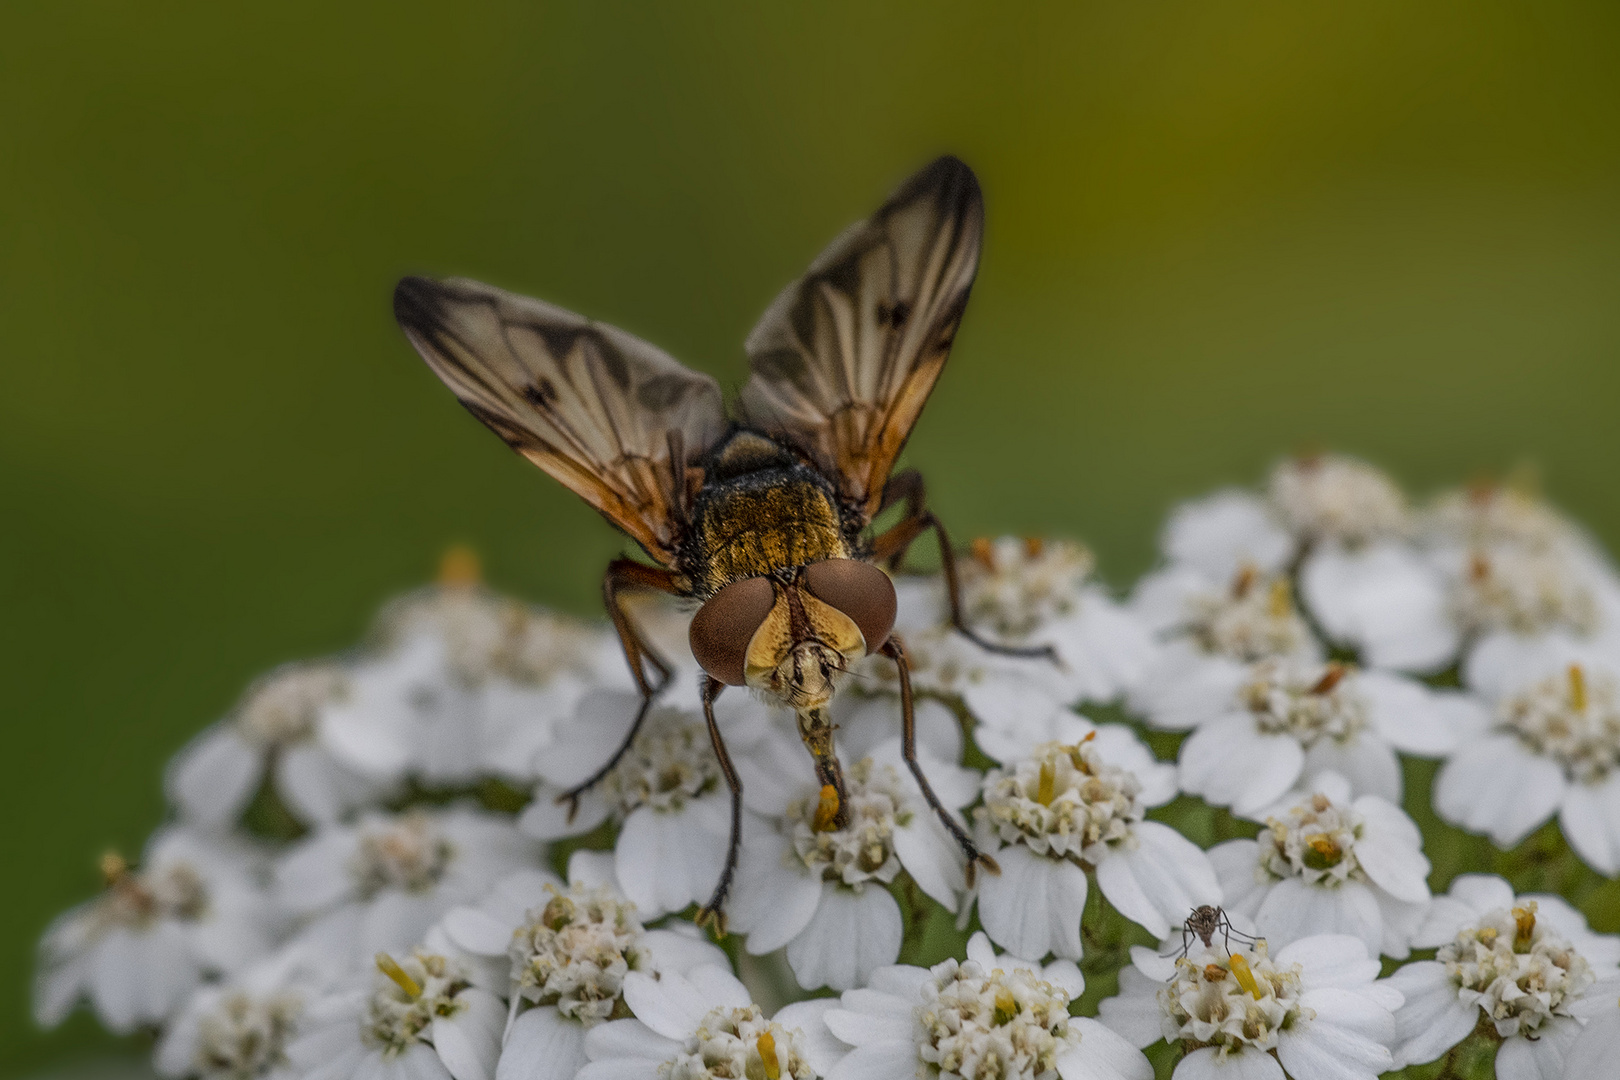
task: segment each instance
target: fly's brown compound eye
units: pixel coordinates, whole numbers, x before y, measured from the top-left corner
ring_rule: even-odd
[[[708,674],[726,685],[745,686],[746,655],[751,640],[775,605],[775,591],[770,581],[762,576],[738,581],[724,587],[703,604],[690,622],[689,639],[693,655]]]
[[[896,619],[897,599],[892,582],[882,570],[871,564],[854,560],[831,559],[806,565],[802,573],[803,586],[817,599],[848,616],[863,633],[869,654],[875,652],[888,640]]]

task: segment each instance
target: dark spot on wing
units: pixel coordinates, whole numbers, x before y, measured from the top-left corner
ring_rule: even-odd
[[[621,391],[628,392],[630,385],[630,375],[628,365],[622,353],[611,343],[598,334],[592,336],[597,348],[597,354],[602,366]]]
[[[653,377],[640,385],[637,391],[637,398],[643,407],[652,411],[664,411],[670,409],[681,401],[688,393],[693,385],[690,380],[678,375],[670,374],[662,374]]]
[[[808,388],[808,365],[802,354],[795,349],[783,348],[764,353],[754,359],[753,366],[761,375],[770,380],[787,382],[804,389]]]
[[[586,328],[531,322],[524,325],[540,337],[548,353],[555,358],[561,359],[572,353],[581,335],[586,332]]]
[[[558,394],[554,385],[549,379],[542,376],[534,383],[524,387],[522,392],[525,399],[538,408],[548,408],[556,402]]]

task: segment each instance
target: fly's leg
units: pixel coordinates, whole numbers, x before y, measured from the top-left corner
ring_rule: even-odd
[[[966,879],[969,888],[974,884],[977,867],[981,866],[992,875],[1000,875],[999,865],[990,855],[981,852],[951,812],[941,803],[923,772],[917,756],[914,708],[908,661],[898,637],[891,636],[880,651],[897,663],[902,713],[902,750],[904,761],[917,782],[927,802],[964,853],[967,860]]]
[[[706,677],[702,693],[702,704],[708,730],[714,750],[731,795],[731,822],[727,854],[722,874],[710,899],[697,913],[696,922],[701,926],[712,925],[717,935],[724,937],[727,931],[724,907],[739,858],[743,817],[742,784],[728,753],[716,721],[713,708],[714,701],[725,688],[725,684],[711,677]]]
[[[619,592],[630,589],[655,590],[676,595],[675,574],[670,570],[647,566],[627,558],[619,558],[610,563],[604,578],[603,589],[605,605],[618,635],[628,664],[641,696],[641,703],[624,740],[607,762],[586,780],[558,796],[556,802],[568,804],[568,821],[572,821],[577,811],[579,799],[611,772],[631,746],[656,696],[667,686],[672,673],[669,667],[645,641],[620,602]]]
[[[1009,646],[987,640],[967,626],[962,613],[960,586],[954,551],[942,522],[926,507],[926,493],[923,478],[919,472],[909,469],[892,477],[885,488],[880,512],[902,501],[906,504],[906,516],[872,541],[871,556],[874,561],[887,562],[891,570],[896,568],[913,542],[931,528],[938,538],[946,586],[952,627],[986,651],[1006,655],[1047,659],[1055,663],[1060,662],[1055,649],[1051,645],[1028,647]]]

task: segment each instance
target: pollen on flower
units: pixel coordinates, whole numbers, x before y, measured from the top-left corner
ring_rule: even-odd
[[[1273,473],[1269,485],[1270,502],[1293,533],[1314,540],[1335,540],[1354,545],[1382,537],[1403,535],[1411,526],[1405,496],[1388,476],[1363,462],[1336,456],[1309,456],[1282,462]]]
[[[1080,588],[1096,564],[1090,550],[1069,541],[1003,537],[993,541],[981,538],[973,544],[974,560],[962,567],[965,612],[970,625],[990,627],[1005,638],[1019,638],[1032,632],[1044,622],[1072,613],[1080,601]]]
[[[813,1080],[815,1073],[807,1061],[803,1034],[797,1029],[789,1029],[765,1019],[759,1007],[751,1005],[743,1008],[717,1008],[708,1013],[674,1056],[657,1067],[658,1080]]]
[[[1346,743],[1369,725],[1367,706],[1350,675],[1353,669],[1340,663],[1317,664],[1272,659],[1255,664],[1247,683],[1239,690],[1239,698],[1254,716],[1260,732],[1291,735],[1307,748],[1323,737]]]
[[[1496,910],[1462,931],[1435,955],[1455,985],[1462,1004],[1477,1004],[1500,1036],[1531,1035],[1554,1016],[1570,1016],[1568,1005],[1597,980],[1589,964],[1564,937],[1536,917],[1534,903],[1507,910]]]
[[[1355,846],[1364,824],[1360,816],[1349,809],[1336,806],[1325,795],[1315,794],[1311,800],[1294,807],[1281,817],[1267,818],[1267,829],[1258,836],[1256,879],[1265,883],[1297,876],[1309,884],[1333,887],[1350,880],[1363,881],[1367,878],[1356,857]]]
[[[204,1080],[244,1080],[265,1075],[287,1062],[283,1051],[293,1035],[304,1006],[302,996],[289,990],[263,995],[237,990],[228,993],[199,1017],[196,1051],[193,1062],[196,1075]]]
[[[1068,993],[1025,969],[985,971],[977,962],[947,960],[931,969],[932,979],[923,985],[923,1000],[913,1014],[918,1059],[934,1067],[940,1080],[1028,1080],[1053,1075],[1058,1058],[1080,1044],[1080,1033],[1070,1022]]]
[[[642,969],[647,962],[642,925],[635,915],[635,907],[606,886],[591,888],[577,884],[565,893],[554,889],[545,907],[528,913],[526,920],[515,932],[508,952],[515,990],[525,1000],[538,1005],[555,1005],[562,1015],[589,1025],[628,1015],[621,998],[623,979],[629,971]]]
[[[1008,769],[994,769],[984,780],[984,805],[977,812],[1006,844],[1022,842],[1039,854],[1096,864],[1113,846],[1134,844],[1134,825],[1143,819],[1145,812],[1139,801],[1141,782],[1132,772],[1105,762],[1090,739],[1073,746],[1054,742],[1037,746],[1031,757]]]
[[[1228,954],[1217,948],[1202,948],[1177,961],[1176,974],[1158,993],[1164,1038],[1172,1044],[1179,1041],[1190,1048],[1214,1046],[1221,1057],[1250,1048],[1264,1053],[1275,1048],[1279,1032],[1298,1022],[1314,1018],[1314,1013],[1302,1005],[1301,965],[1276,965],[1269,957],[1266,944],[1262,939],[1250,949]]]
[[[1246,662],[1297,652],[1310,641],[1310,631],[1296,609],[1286,577],[1264,575],[1251,566],[1244,566],[1236,573],[1227,589],[1190,596],[1182,630],[1206,652]]]
[[[116,851],[102,855],[99,865],[107,888],[96,909],[97,921],[103,925],[146,928],[162,917],[190,921],[202,918],[208,911],[208,890],[200,873],[188,863],[180,860],[168,860],[144,870],[136,870]]]
[[[1477,632],[1505,629],[1521,633],[1533,633],[1564,627],[1584,634],[1593,631],[1599,618],[1595,594],[1563,548],[1537,549],[1517,546],[1501,545],[1472,552],[1467,571],[1453,585],[1452,608],[1462,627]]]
[[[893,880],[901,866],[894,849],[894,829],[910,823],[913,815],[897,772],[888,765],[877,765],[867,758],[853,764],[847,772],[848,824],[843,830],[817,826],[820,821],[830,826],[830,819],[822,818],[823,796],[794,802],[787,808],[787,820],[792,823],[793,848],[805,867],[825,880],[856,886],[872,879],[884,884]],[[833,792],[832,814],[837,813],[837,795]]]
[[[603,791],[617,801],[620,811],[625,814],[644,805],[661,812],[680,811],[688,801],[716,790],[722,779],[706,729],[702,725],[675,711],[659,710],[650,715],[628,750],[602,783]]]
[[[313,737],[320,709],[343,695],[347,680],[338,665],[322,663],[288,665],[252,689],[235,716],[236,727],[250,742],[266,748],[284,747]]]
[[[1533,752],[1553,758],[1578,782],[1594,782],[1605,778],[1620,762],[1620,681],[1606,671],[1571,665],[1565,672],[1545,678],[1500,704],[1498,719],[1501,727],[1518,737]]]
[[[455,855],[455,846],[425,813],[412,812],[391,820],[364,826],[360,834],[357,850],[350,863],[350,870],[362,895],[369,898],[387,887],[416,892],[430,890],[440,881]]]
[[[420,1040],[435,1018],[453,1016],[466,1007],[457,997],[472,985],[467,968],[459,961],[418,949],[396,961],[387,956],[389,966],[385,968],[379,956],[378,971],[362,1024],[362,1042],[383,1051],[385,1057],[402,1053]]]

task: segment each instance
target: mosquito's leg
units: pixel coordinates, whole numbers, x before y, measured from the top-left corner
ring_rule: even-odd
[[[628,589],[656,590],[676,594],[674,573],[669,570],[647,566],[625,557],[611,562],[604,578],[603,589],[605,605],[618,635],[634,680],[641,695],[641,703],[624,740],[607,762],[586,780],[558,796],[556,802],[568,804],[570,822],[577,811],[579,798],[611,772],[631,746],[657,694],[663,690],[671,677],[671,669],[644,640],[619,601],[619,592]],[[648,677],[647,667],[652,668],[652,679]]]
[[[723,775],[731,794],[731,822],[727,854],[722,874],[710,899],[697,913],[696,922],[700,925],[712,924],[718,935],[723,937],[726,933],[724,907],[739,857],[742,825],[742,784],[730,758],[717,724],[713,708],[714,702],[726,685],[711,677],[706,677],[702,692],[702,704],[710,738]]]
[[[1052,646],[1017,647],[992,642],[982,637],[967,626],[962,611],[959,580],[954,552],[943,524],[926,506],[926,493],[922,475],[915,470],[907,470],[893,477],[885,487],[881,511],[903,500],[906,504],[906,515],[888,530],[873,539],[870,555],[874,561],[887,561],[891,570],[896,568],[913,542],[931,528],[937,535],[947,589],[951,626],[986,651],[1012,656],[1044,658],[1058,663],[1057,653]]]
[[[897,637],[891,637],[880,650],[896,662],[899,680],[902,715],[902,752],[904,760],[919,786],[926,801],[960,847],[967,860],[966,881],[970,888],[974,884],[978,865],[995,876],[1000,874],[999,865],[992,857],[980,851],[950,811],[942,805],[923,772],[917,757],[914,706],[908,664],[903,647]]]

